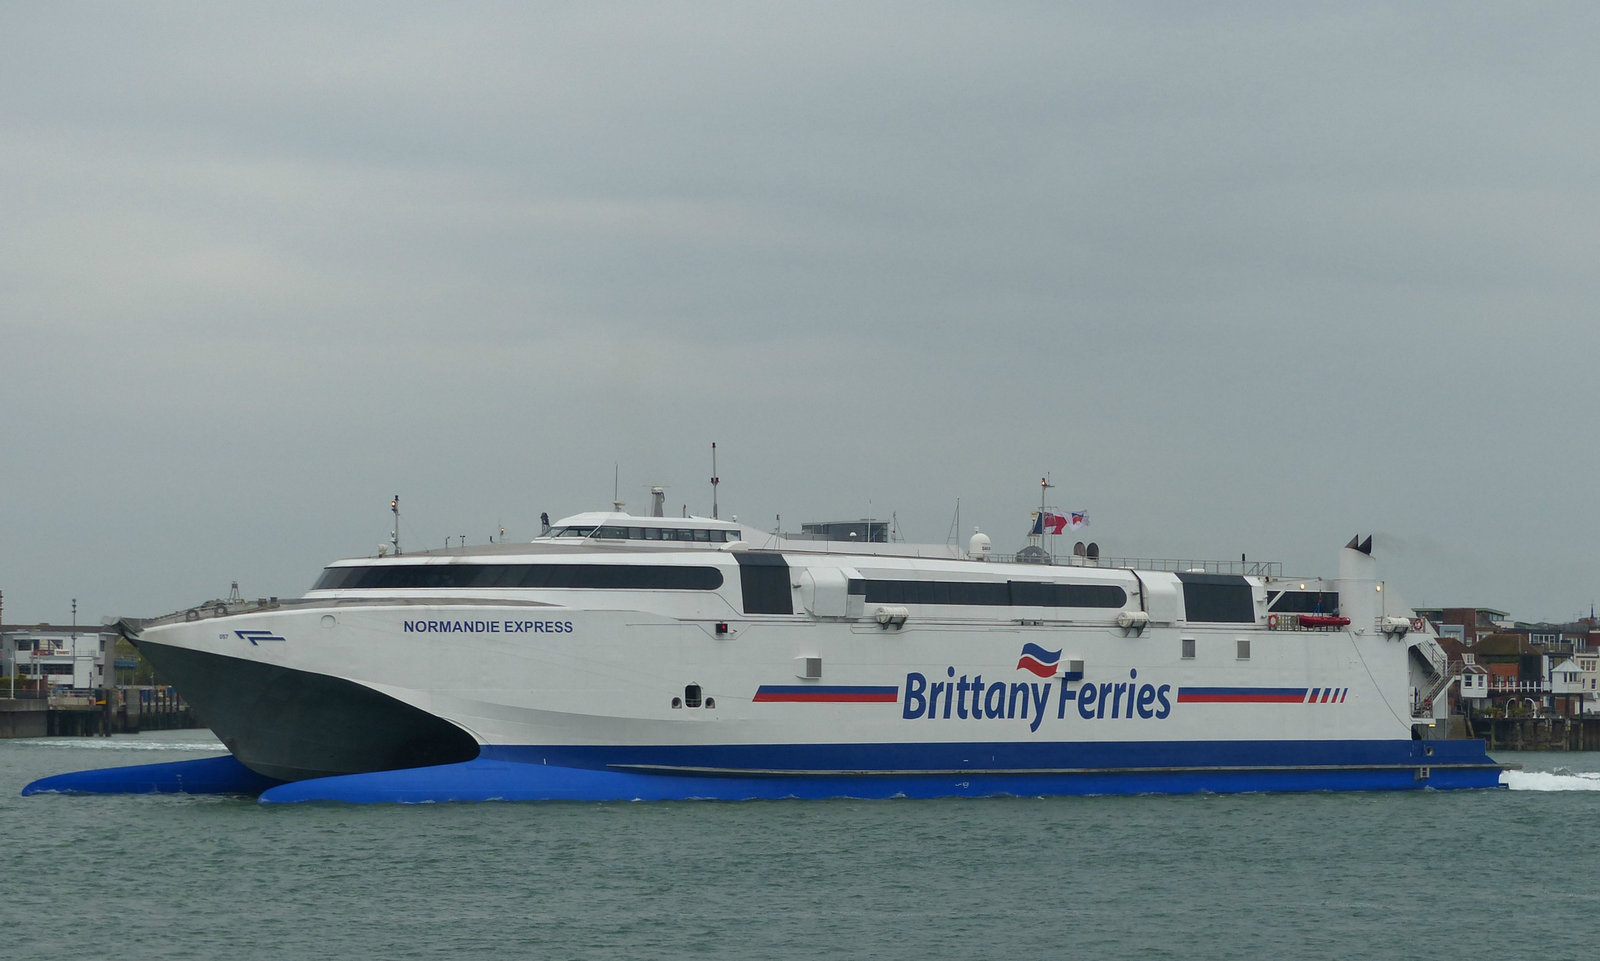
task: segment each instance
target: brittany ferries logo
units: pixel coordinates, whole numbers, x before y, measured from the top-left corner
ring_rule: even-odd
[[[1056,674],[1062,651],[1058,650],[1051,652],[1033,643],[1024,643],[1022,650],[1022,655],[1017,664],[1017,669],[1026,670],[1042,678],[1051,678]]]
[[[955,666],[946,666],[943,679],[932,679],[920,672],[907,673],[903,689],[893,685],[760,684],[752,702],[901,704],[903,720],[1023,720],[1036,732],[1049,715],[1062,722],[1074,713],[1080,720],[1166,720],[1177,704],[1342,704],[1351,695],[1349,687],[1182,687],[1140,681],[1137,669],[1130,669],[1126,680],[1085,682],[1080,662],[1072,662],[1069,669],[1061,670],[1063,650],[1048,650],[1032,642],[1023,644],[1016,668],[1041,680],[985,680],[983,675],[956,674]]]
[[[957,676],[955,666],[946,667],[946,680],[932,680],[920,672],[907,673],[902,702],[903,719],[955,720],[1027,719],[1031,731],[1037,731],[1047,715],[1053,714],[1058,721],[1066,718],[1070,708],[1083,720],[1131,718],[1164,720],[1172,714],[1172,684],[1139,683],[1137,670],[1130,670],[1127,681],[1088,683],[1073,689],[1070,682],[1082,679],[1076,671],[1057,676],[1062,650],[1049,651],[1034,643],[1024,643],[1017,667],[1043,680],[1012,682],[1001,680],[986,682],[981,674]]]

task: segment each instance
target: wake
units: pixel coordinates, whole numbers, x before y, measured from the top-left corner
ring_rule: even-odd
[[[1515,791],[1545,791],[1549,792],[1572,791],[1600,791],[1600,772],[1573,772],[1563,768],[1553,772],[1507,771],[1501,773],[1501,783]]]

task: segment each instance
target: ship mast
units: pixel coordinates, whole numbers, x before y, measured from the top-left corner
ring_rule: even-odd
[[[1054,486],[1049,480],[1048,472],[1041,480],[1041,504],[1036,520],[1037,534],[1031,529],[1028,537],[1030,544],[1034,546],[1042,547],[1044,524],[1044,518],[1046,510],[1046,491]]]
[[[718,519],[717,490],[719,479],[717,475],[716,462],[716,442],[711,442],[712,468],[712,474],[710,481],[712,487],[713,505],[712,515],[713,519]]]

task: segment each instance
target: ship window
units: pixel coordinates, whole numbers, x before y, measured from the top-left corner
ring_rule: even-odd
[[[645,528],[645,539],[650,540],[661,540],[663,535],[662,529],[657,528]]]
[[[1187,621],[1196,622],[1251,622],[1255,620],[1253,593],[1250,584],[1243,576],[1199,573],[1178,573],[1178,577],[1183,585]]]
[[[1181,641],[1181,657],[1184,659],[1194,659],[1196,656],[1196,641],[1192,638],[1183,638]]]
[[[1339,611],[1337,592],[1317,591],[1283,591],[1270,593],[1268,607],[1269,611],[1280,613],[1300,613],[1338,615]]]
[[[627,536],[627,528],[619,526],[599,526],[593,535],[598,538],[619,539],[625,539]]]
[[[702,700],[702,691],[700,686],[695,684],[691,684],[685,686],[684,699],[684,703],[687,708],[697,708],[701,706]]]
[[[723,585],[723,576],[717,568],[702,566],[592,564],[453,564],[439,565],[389,564],[383,565],[330,567],[325,570],[312,590],[545,588],[549,589],[641,589],[716,590]]]
[[[749,552],[736,552],[735,556],[739,564],[743,607],[746,613],[793,614],[793,607],[787,562],[781,554],[768,554]]]
[[[1237,659],[1242,660],[1250,659],[1251,654],[1250,645],[1250,639],[1236,639],[1236,655]]]
[[[946,605],[1105,608],[1122,608],[1128,599],[1125,590],[1117,585],[1061,584],[1028,581],[992,582],[924,581],[892,579],[865,579],[859,582],[852,579],[848,590],[852,593],[861,593],[869,603]]]

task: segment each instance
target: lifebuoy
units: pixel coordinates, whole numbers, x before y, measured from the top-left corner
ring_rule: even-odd
[[[1433,703],[1430,697],[1422,701],[1422,707],[1425,712],[1431,713],[1433,708]]]
[[[1411,622],[1413,631],[1421,633],[1425,630],[1425,623],[1423,617],[1414,617]]]
[[[1277,629],[1279,622],[1278,614],[1269,614],[1268,619],[1268,625],[1269,629]]]

